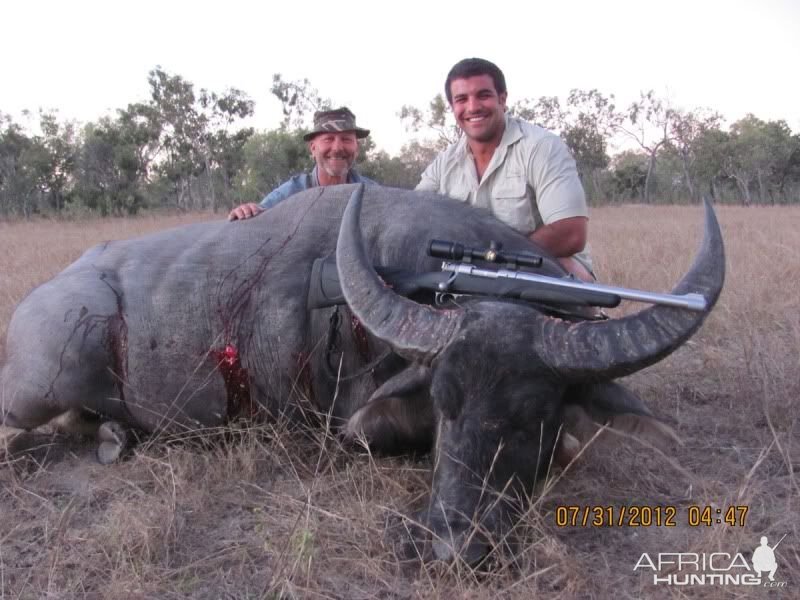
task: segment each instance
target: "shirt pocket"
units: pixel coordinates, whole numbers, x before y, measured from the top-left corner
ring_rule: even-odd
[[[472,191],[471,187],[467,182],[460,178],[455,178],[454,180],[448,181],[443,181],[440,187],[439,193],[446,196],[468,203],[472,203]]]
[[[522,232],[526,233],[534,229],[534,219],[526,182],[523,177],[508,176],[497,182],[492,195],[492,211],[501,221]]]

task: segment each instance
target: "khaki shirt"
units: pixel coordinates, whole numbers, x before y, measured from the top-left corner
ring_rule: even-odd
[[[488,210],[502,221],[526,235],[541,226],[566,218],[589,215],[584,192],[573,159],[565,143],[556,135],[540,127],[514,117],[506,116],[505,132],[480,182],[465,136],[439,154],[424,172],[416,189],[436,192]],[[575,257],[591,270],[588,246]]]

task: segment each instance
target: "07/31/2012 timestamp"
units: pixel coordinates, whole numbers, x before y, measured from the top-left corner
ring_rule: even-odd
[[[555,508],[554,516],[556,527],[675,527],[681,522],[693,527],[703,527],[715,525],[725,525],[735,527],[744,527],[749,507],[745,505],[733,505],[719,508],[711,505],[690,505],[686,507],[679,507],[671,505],[622,505],[618,506],[608,505],[560,505]]]

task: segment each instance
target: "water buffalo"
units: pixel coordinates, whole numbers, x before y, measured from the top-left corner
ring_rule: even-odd
[[[562,320],[523,302],[487,298],[472,299],[444,308],[398,296],[378,277],[372,265],[390,265],[414,271],[436,271],[439,262],[426,255],[427,239],[448,238],[479,246],[495,239],[510,251],[532,250],[530,241],[481,210],[434,195],[373,186],[339,186],[309,190],[248,221],[203,223],[94,247],[50,281],[33,290],[17,307],[8,328],[7,361],[0,372],[0,423],[30,430],[64,413],[96,414],[109,422],[99,429],[107,460],[115,458],[123,444],[121,424],[149,432],[221,425],[233,418],[263,414],[301,418],[307,406],[331,417],[347,435],[364,435],[373,446],[389,450],[434,445],[434,474],[426,525],[433,534],[433,555],[444,559],[459,555],[472,564],[482,559],[495,535],[501,537],[551,458],[567,401],[577,401],[601,412],[647,412],[612,380],[651,365],[679,347],[697,330],[708,313],[656,306],[624,318],[600,322]],[[710,310],[724,285],[724,257],[720,231],[712,209],[707,205],[705,239],[694,265],[674,291],[704,293]],[[306,306],[313,260],[335,252],[346,309],[309,310]],[[564,274],[557,262],[545,256],[543,273]],[[476,522],[482,534],[467,535]]]

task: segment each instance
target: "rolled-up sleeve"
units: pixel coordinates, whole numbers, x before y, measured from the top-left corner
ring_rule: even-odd
[[[273,190],[260,202],[259,206],[263,209],[268,209],[273,207],[297,191],[292,180],[288,180]]]
[[[581,216],[588,217],[588,210],[584,191],[577,170],[575,162],[563,140],[554,134],[540,143],[530,158],[528,164],[528,178],[533,184],[536,196],[536,201],[543,223],[547,224],[567,218]]]
[[[418,184],[415,189],[417,191],[428,191],[439,192],[440,188],[440,169],[441,155],[439,155],[424,171]]]

